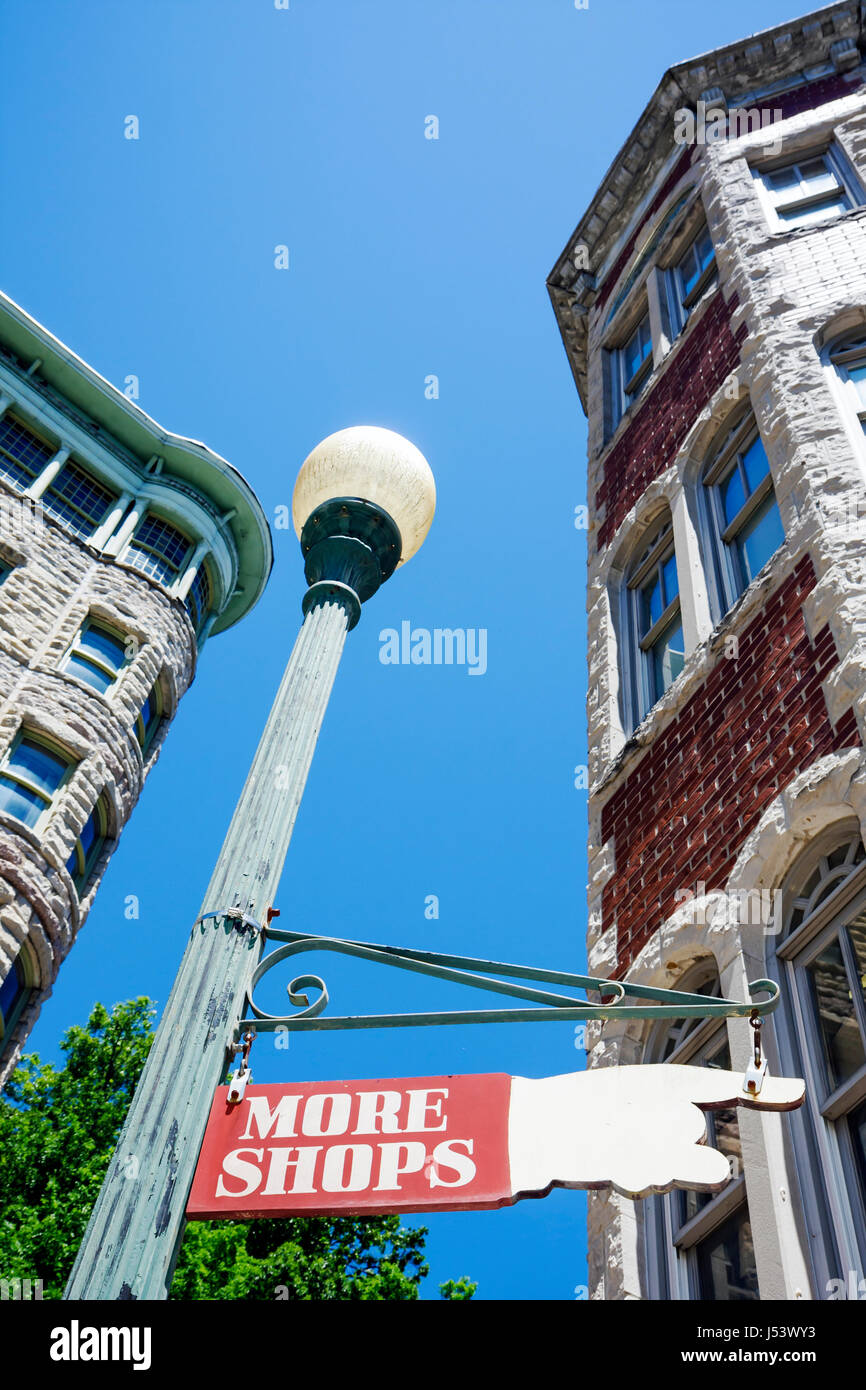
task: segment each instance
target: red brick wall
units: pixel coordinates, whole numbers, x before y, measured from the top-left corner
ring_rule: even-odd
[[[739,361],[739,349],[747,331],[743,324],[735,336],[730,329],[730,318],[738,302],[735,295],[727,305],[719,290],[700,322],[681,343],[661,378],[650,390],[628,426],[604,462],[602,482],[595,495],[596,511],[603,505],[606,512],[598,534],[598,548],[607,544],[625,515],[649,485],[672,461],[696,418]]]
[[[602,893],[604,928],[617,921],[618,974],[624,973],[639,950],[677,904],[677,889],[695,890],[702,879],[709,890],[723,885],[745,838],[753,830],[766,806],[798,773],[821,756],[859,742],[854,712],[848,712],[832,727],[820,685],[838,659],[829,626],[809,641],[800,604],[816,582],[811,560],[806,555],[741,635],[737,659],[721,657],[698,692],[654,741],[635,770],[615,792],[602,812],[602,841],[614,841],[616,871]]]

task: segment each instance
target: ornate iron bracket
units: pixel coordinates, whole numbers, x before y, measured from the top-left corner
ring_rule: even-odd
[[[248,987],[245,1014],[237,1028],[266,1032],[362,1029],[502,1022],[586,1021],[621,1017],[631,1019],[663,1019],[697,1017],[755,1017],[772,1013],[779,1001],[779,986],[773,981],[759,980],[749,984],[750,1001],[742,1002],[557,971],[269,928],[262,934],[284,943],[262,960],[254,972]],[[486,990],[532,1003],[535,1007],[397,1014],[322,1016],[329,1002],[327,987],[320,977],[310,974],[293,977],[287,988],[292,1005],[302,1006],[300,1012],[286,1016],[271,1015],[254,1003],[254,992],[263,977],[288,958],[310,950],[325,950]],[[564,994],[489,977],[506,976],[580,989],[599,996],[598,1004]],[[317,989],[320,995],[311,1005],[306,989]],[[655,1002],[638,1004],[625,1003],[629,998]],[[754,998],[763,992],[771,996],[760,1003]]]

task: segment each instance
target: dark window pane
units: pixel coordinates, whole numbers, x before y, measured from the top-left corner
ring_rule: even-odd
[[[866,1056],[839,941],[835,939],[808,968],[813,1000],[823,1045],[830,1090],[834,1090],[857,1071],[866,1061]]]
[[[799,175],[793,166],[765,173],[764,178],[765,182],[769,188],[775,191],[791,188],[799,184]]]
[[[772,493],[757,510],[737,536],[737,544],[747,582],[751,582],[782,544],[785,537],[775,497]]]
[[[125,647],[123,642],[112,634],[103,629],[96,626],[87,626],[77,644],[79,648],[85,652],[94,654],[105,664],[117,670],[124,664],[125,656]]]
[[[769,466],[763,444],[758,435],[741,455],[750,496],[754,492],[759,484],[769,474]]]
[[[862,1202],[866,1205],[866,1103],[863,1103],[849,1115],[847,1120],[853,1148]]]
[[[18,964],[14,961],[9,972],[0,986],[0,1026],[5,1028],[6,1024],[25,989]]]
[[[35,794],[0,774],[0,811],[17,818],[30,827],[34,827],[47,804]]]
[[[675,553],[662,563],[662,571],[664,590],[664,598],[665,606],[669,605],[678,594],[678,580]]]
[[[725,524],[729,525],[734,519],[742,508],[746,500],[738,469],[735,467],[722,483],[720,488]]]
[[[115,677],[96,666],[80,655],[72,655],[66,663],[66,670],[101,693],[105,693],[113,683]]]
[[[19,745],[10,762],[10,768],[24,773],[30,781],[50,796],[57,788],[67,769],[67,763],[47,750],[24,739]]]
[[[63,521],[79,534],[87,536],[91,535],[106,513],[110,504],[116,500],[116,495],[105,488],[76,464],[66,463],[43,498],[45,510]]]
[[[652,582],[644,587],[641,592],[642,598],[642,618],[641,635],[647,633],[653,625],[661,616],[664,609],[662,593],[657,577]]]
[[[0,474],[22,488],[26,488],[48,463],[55,452],[12,416],[6,415],[0,421]]]
[[[696,1246],[699,1289],[698,1297],[705,1300],[724,1301],[756,1300],[758,1296],[758,1284],[751,1229],[747,1209],[743,1207]]]

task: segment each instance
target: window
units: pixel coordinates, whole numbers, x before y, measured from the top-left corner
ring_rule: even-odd
[[[56,449],[46,443],[15,417],[7,413],[0,420],[0,475],[23,490],[29,486],[56,453]]]
[[[53,797],[71,770],[72,764],[63,756],[36,738],[19,735],[13,743],[0,764],[0,810],[34,828],[44,813],[50,807]]]
[[[767,963],[779,972],[784,1009],[779,1034],[782,1065],[806,1079],[806,1103],[791,1124],[806,1217],[817,1238],[813,1249],[819,1297],[825,1297],[825,1283],[852,1268],[866,1273],[866,853],[857,825],[822,838],[795,866],[783,891],[784,914],[774,960]]]
[[[681,331],[692,309],[709,286],[717,281],[714,246],[705,225],[695,237],[679,261],[667,271],[666,276],[669,315],[674,335]]]
[[[162,714],[162,704],[158,684],[155,684],[151,690],[136,719],[135,726],[135,733],[143,754],[147,752],[160,721]]]
[[[13,962],[9,972],[0,985],[0,1051],[3,1048],[22,1013],[31,993],[29,985],[22,950]]]
[[[839,215],[860,203],[861,197],[836,148],[820,153],[803,156],[799,159],[754,171],[759,182],[771,225],[778,229],[810,225]]]
[[[122,669],[127,663],[126,645],[129,639],[97,623],[88,620],[75,640],[61,668],[84,681],[101,693],[105,693],[116,680]]]
[[[200,633],[211,607],[212,599],[211,587],[208,572],[203,562],[199,567],[192,585],[185,601],[185,605],[196,633]]]
[[[190,544],[186,537],[171,524],[149,513],[139,524],[123,558],[127,563],[152,576],[168,588],[175,582],[189,553]]]
[[[66,867],[73,880],[76,890],[81,895],[106,840],[108,819],[107,810],[104,800],[100,799],[86,821],[67,861]]]
[[[104,487],[76,463],[66,462],[43,496],[43,507],[46,512],[60,520],[82,537],[89,537],[105,517],[110,507],[117,499],[117,494]]]
[[[707,1142],[728,1157],[732,1179],[719,1194],[679,1190],[648,1200],[647,1247],[649,1280],[652,1297],[728,1301],[751,1301],[759,1298],[756,1264],[742,1166],[741,1142],[735,1108],[706,1111]],[[651,1039],[645,1060],[732,1070],[725,1022],[706,1018],[659,1026]],[[721,994],[718,974],[713,962],[702,962],[676,985],[678,989],[715,996]]]
[[[859,422],[862,429],[866,432],[866,333],[856,337],[847,339],[834,347],[830,353],[830,358],[843,385],[849,403]]]
[[[732,606],[785,540],[766,454],[753,419],[749,414],[731,430],[721,448],[717,451],[704,475],[704,491],[709,519],[718,597],[717,620]]]
[[[611,421],[613,430],[622,416],[639,396],[650,377],[653,364],[653,349],[649,317],[647,313],[639,322],[623,345],[607,353],[610,375]]]
[[[627,630],[630,637],[630,679],[625,683],[629,687],[631,724],[635,726],[661,697],[681,672],[685,659],[675,552],[670,515],[666,513],[663,521],[654,528],[651,538],[632,566],[627,585]]]

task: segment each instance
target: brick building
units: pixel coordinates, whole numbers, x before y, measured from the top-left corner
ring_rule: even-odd
[[[806,1076],[807,1104],[792,1116],[720,1111],[708,1120],[733,1176],[721,1194],[672,1193],[637,1203],[609,1194],[590,1194],[590,1291],[593,1298],[811,1299],[845,1295],[866,1267],[866,476],[866,24],[859,4],[840,3],[672,68],[665,74],[548,279],[551,298],[589,427],[588,486],[589,969],[595,974],[746,999],[749,980],[778,978],[784,999],[763,1033],[772,1072]],[[752,1036],[744,1022],[608,1023],[590,1032],[590,1066],[666,1061],[744,1068]]]
[[[268,523],[254,494],[236,469],[203,445],[166,432],[5,296],[0,296],[0,1085],[8,1075],[85,917],[115,845],[156,760],[179,701],[194,677],[198,653],[208,636],[221,632],[246,614],[263,590],[273,558]]]

